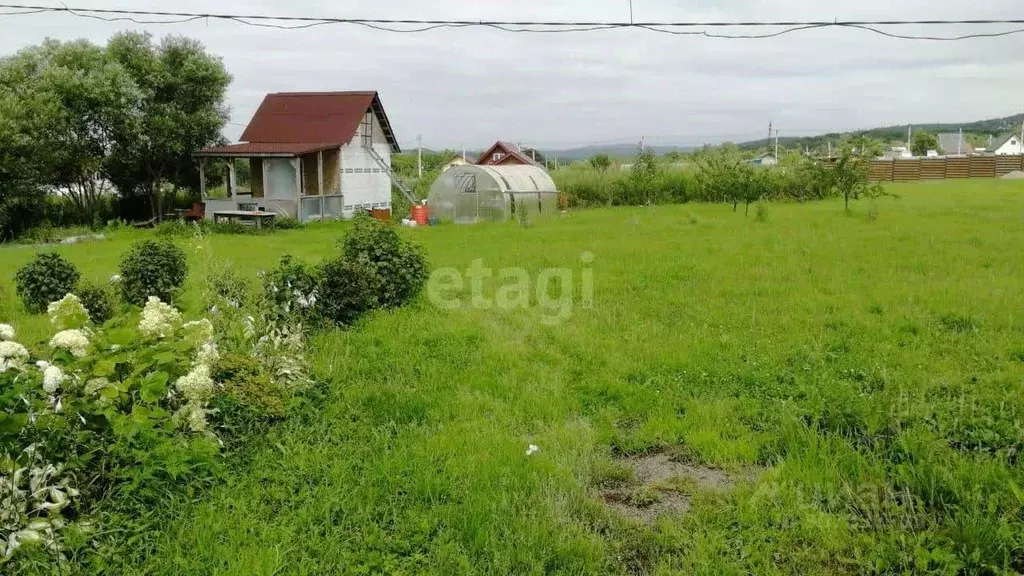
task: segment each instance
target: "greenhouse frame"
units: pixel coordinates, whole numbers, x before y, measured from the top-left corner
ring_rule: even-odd
[[[539,166],[506,165],[496,166],[466,165],[453,167],[441,174],[430,189],[427,203],[431,217],[437,218],[441,222],[452,222],[463,224],[485,221],[499,222],[515,218],[520,219],[542,214],[549,214],[558,211],[558,191],[548,172]]]

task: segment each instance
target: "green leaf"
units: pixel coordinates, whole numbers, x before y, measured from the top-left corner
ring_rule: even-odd
[[[17,413],[13,414],[0,414],[0,434],[17,434],[24,428],[28,420],[28,415],[24,413]]]
[[[133,344],[138,337],[138,334],[133,330],[129,328],[123,328],[114,330],[107,333],[107,338],[110,343],[121,346],[125,346]]]
[[[93,368],[92,375],[98,377],[109,377],[114,373],[116,366],[116,362],[109,359],[98,361]]]
[[[149,374],[143,381],[140,387],[140,396],[143,401],[149,403],[154,403],[160,400],[166,394],[169,375],[167,372],[160,371]]]

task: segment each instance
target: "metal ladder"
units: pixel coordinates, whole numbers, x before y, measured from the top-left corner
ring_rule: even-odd
[[[369,155],[389,177],[393,183],[399,190],[406,199],[414,205],[419,204],[420,201],[406,183],[398,176],[378,153],[370,147],[363,146]]]

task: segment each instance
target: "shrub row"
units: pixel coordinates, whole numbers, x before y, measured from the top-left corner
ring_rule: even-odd
[[[114,315],[116,304],[112,286],[116,284],[125,303],[143,306],[151,296],[172,303],[187,277],[187,264],[184,251],[168,241],[143,240],[135,242],[123,256],[120,265],[120,274],[113,277],[111,283],[103,285],[80,281],[81,276],[77,268],[58,253],[48,252],[37,254],[35,258],[17,271],[15,278],[17,292],[28,312],[36,314],[46,311],[48,305],[71,293],[77,293],[94,323],[101,324]]]
[[[202,220],[190,223],[178,220],[168,220],[156,226],[155,231],[158,236],[165,237],[191,237],[198,232],[205,233],[240,235],[263,235],[272,233],[276,230],[288,230],[301,228],[302,224],[297,219],[288,217],[276,218],[273,226],[265,228],[246,225],[236,221],[217,223],[207,220]]]
[[[738,158],[722,156],[707,156],[684,168],[664,168],[641,157],[631,170],[602,169],[583,165],[578,165],[553,171],[551,175],[562,197],[563,204],[569,207],[582,207],[661,204],[696,202],[743,202],[749,194],[756,194],[759,199],[804,201],[838,197],[843,194],[834,185],[828,169],[813,161],[808,160],[785,166],[769,167],[757,167],[744,163]],[[752,182],[757,189],[746,189],[746,182]]]
[[[264,298],[272,308],[311,324],[351,325],[364,313],[373,309],[399,307],[411,300],[423,289],[428,275],[426,259],[420,247],[399,237],[393,225],[360,215],[355,219],[353,227],[339,243],[339,254],[311,268],[285,255],[277,267],[264,275]]]

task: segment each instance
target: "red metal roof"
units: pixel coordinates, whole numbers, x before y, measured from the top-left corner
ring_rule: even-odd
[[[292,157],[324,150],[340,148],[344,144],[340,142],[320,143],[285,142],[279,143],[254,142],[256,143],[242,143],[223,146],[206,148],[194,154],[198,157],[221,157],[238,156],[242,157],[279,156]]]
[[[273,93],[266,96],[240,138],[244,143],[226,147],[207,148],[198,152],[199,157],[221,153],[241,155],[247,153],[273,155],[293,155],[342,146],[354,137],[366,113],[371,110],[377,115],[386,137],[394,152],[401,152],[377,92],[301,92]]]
[[[498,141],[482,154],[474,164],[482,165],[507,164],[507,158],[511,157],[517,160],[524,165],[528,165],[539,166],[539,164],[520,152],[515,145],[502,141]],[[504,156],[501,160],[495,162],[492,157],[494,152],[502,152]]]

